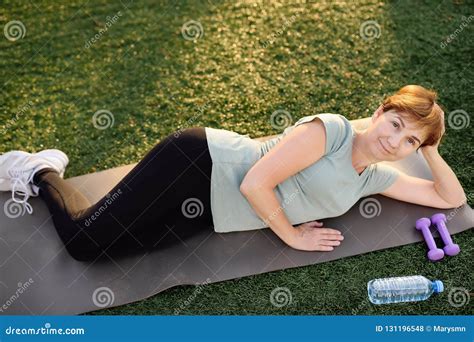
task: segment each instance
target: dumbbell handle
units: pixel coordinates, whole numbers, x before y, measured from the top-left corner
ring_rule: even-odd
[[[460,252],[460,248],[458,244],[453,243],[451,236],[446,225],[446,217],[443,213],[434,214],[431,218],[431,222],[436,225],[440,235],[445,245],[443,249],[446,255],[452,256],[456,255]]]
[[[449,233],[446,225],[444,221],[442,220],[441,220],[436,223],[436,224],[438,231],[443,241],[446,245],[450,244],[454,244],[453,243],[452,239]]]
[[[425,240],[430,250],[435,249],[437,249],[437,247],[434,239],[429,228],[430,227],[424,226],[421,229]]]
[[[425,241],[429,249],[427,256],[432,261],[436,261],[441,260],[444,256],[444,251],[437,247],[434,239],[431,233],[430,228],[431,223],[430,219],[424,217],[417,220],[415,225],[417,230],[421,230]]]

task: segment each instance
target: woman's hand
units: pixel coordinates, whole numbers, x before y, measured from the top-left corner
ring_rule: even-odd
[[[438,148],[442,137],[443,137],[445,132],[444,113],[442,110],[441,113],[442,131],[440,139],[437,141],[435,145],[428,146],[424,146],[420,148],[424,156],[425,155],[431,153],[436,153],[438,152]]]
[[[287,244],[291,247],[298,250],[311,251],[332,251],[334,247],[339,245],[344,238],[339,230],[328,228],[322,228],[323,224],[322,222],[315,221],[311,221],[302,224],[295,227],[291,241]]]

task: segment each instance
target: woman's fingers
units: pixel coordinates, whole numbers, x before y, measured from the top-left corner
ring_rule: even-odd
[[[334,240],[322,240],[318,243],[320,243],[320,245],[325,246],[338,246],[342,243],[340,241]]]
[[[317,231],[323,234],[341,234],[341,232],[335,229],[329,228],[322,228]]]
[[[344,238],[344,236],[340,234],[322,234],[320,235],[321,239],[330,240],[337,240],[342,241]]]
[[[319,245],[317,250],[322,251],[331,251],[335,248],[334,247],[322,245]]]

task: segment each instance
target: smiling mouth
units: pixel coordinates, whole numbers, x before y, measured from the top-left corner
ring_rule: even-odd
[[[379,141],[379,142],[383,150],[388,154],[393,154],[387,150],[384,146],[380,140]]]

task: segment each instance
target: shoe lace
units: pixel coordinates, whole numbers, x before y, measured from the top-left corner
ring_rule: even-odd
[[[15,202],[23,205],[25,209],[29,214],[33,214],[33,209],[31,205],[27,201],[30,196],[28,192],[28,185],[32,180],[35,172],[26,172],[20,169],[9,169],[8,173],[11,179],[12,189],[12,200]],[[21,197],[17,197],[18,194]]]

